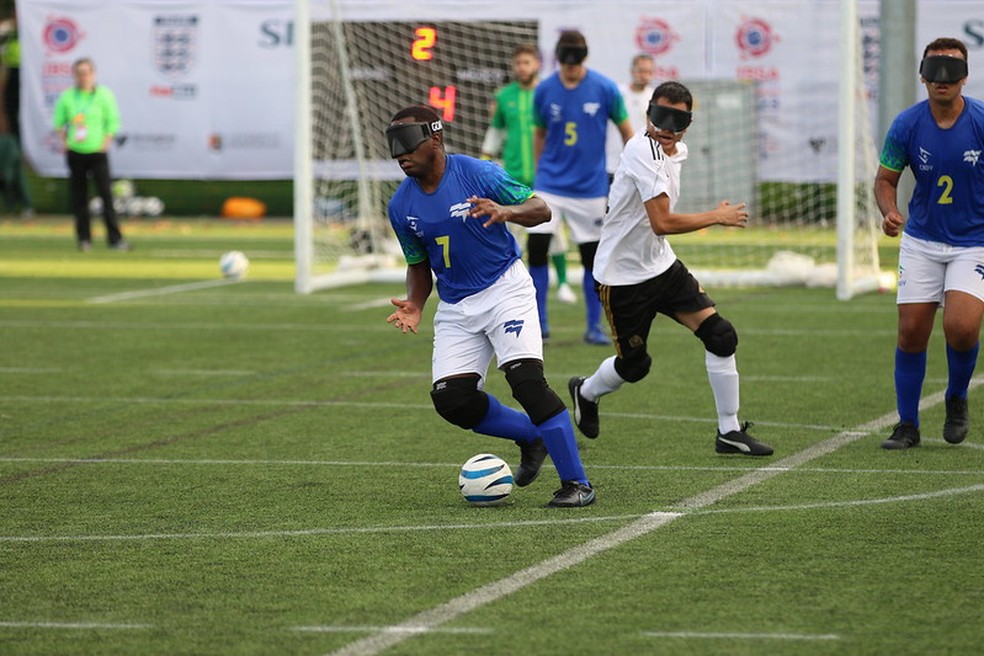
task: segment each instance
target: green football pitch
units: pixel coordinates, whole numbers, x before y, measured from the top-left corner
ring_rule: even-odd
[[[970,394],[972,432],[964,445],[947,445],[941,438],[946,371],[942,335],[933,335],[924,390],[923,446],[904,453],[879,449],[894,423],[894,296],[874,294],[839,303],[829,289],[709,289],[721,312],[738,327],[743,419],[777,454],[756,460],[714,454],[715,414],[698,339],[662,317],[650,336],[653,365],[649,378],[601,401],[602,436],[578,442],[599,501],[581,510],[544,508],[558,484],[553,467],[499,508],[471,508],[457,492],[457,468],[473,454],[489,451],[517,463],[514,444],[460,430],[438,418],[429,401],[430,321],[419,335],[402,335],[384,321],[401,285],[354,286],[303,296],[293,294],[292,233],[286,222],[138,221],[124,227],[136,250],[77,252],[68,220],[0,223],[0,654],[980,654],[984,644],[984,404],[980,373]],[[552,341],[545,349],[547,379],[566,401],[566,380],[592,371],[611,349],[582,344],[582,308],[551,303]],[[236,248],[251,257],[250,275],[240,283],[221,280],[216,264],[221,253]],[[486,390],[516,408],[502,375],[492,370]]]

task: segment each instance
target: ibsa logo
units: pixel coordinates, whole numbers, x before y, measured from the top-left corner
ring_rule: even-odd
[[[84,36],[74,21],[67,17],[54,16],[47,19],[43,29],[42,40],[47,51],[53,53],[65,53],[73,49]]]
[[[736,43],[743,58],[752,58],[762,56],[769,52],[775,43],[779,41],[779,36],[773,30],[771,26],[767,21],[757,18],[746,18],[739,24],[736,34]]]
[[[636,45],[643,52],[655,56],[661,55],[669,51],[675,42],[680,38],[666,21],[659,18],[642,18],[635,32]]]

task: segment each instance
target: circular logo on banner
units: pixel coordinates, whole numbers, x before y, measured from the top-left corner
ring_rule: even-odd
[[[736,40],[738,47],[745,56],[752,57],[758,57],[767,53],[778,39],[778,35],[773,32],[769,23],[761,19],[754,18],[745,20],[737,27]]]
[[[46,23],[42,35],[45,46],[48,50],[53,52],[62,53],[72,50],[78,42],[82,35],[74,21],[69,18],[63,17],[52,17]]]
[[[636,30],[636,44],[641,51],[654,56],[666,53],[679,38],[667,22],[658,18],[643,18]]]

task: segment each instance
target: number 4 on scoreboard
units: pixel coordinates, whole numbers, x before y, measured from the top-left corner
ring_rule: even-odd
[[[453,122],[455,116],[456,96],[457,90],[455,85],[449,85],[442,88],[435,86],[430,87],[429,94],[429,104],[433,107],[441,112],[443,121]]]

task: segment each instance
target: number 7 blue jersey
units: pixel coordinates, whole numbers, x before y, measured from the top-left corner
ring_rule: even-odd
[[[519,245],[504,223],[496,223],[483,228],[486,217],[470,218],[471,205],[467,199],[473,196],[490,199],[502,205],[516,205],[524,202],[534,194],[529,187],[513,179],[497,164],[462,155],[448,154],[443,178],[434,193],[425,193],[414,178],[408,177],[400,185],[388,203],[388,216],[409,265],[427,260],[437,279],[438,296],[445,302],[455,303],[492,285],[520,256]]]

